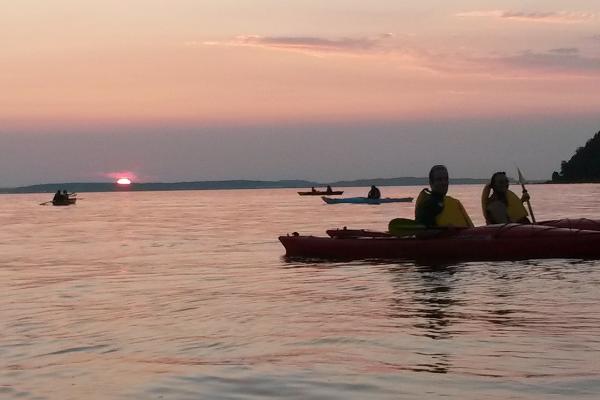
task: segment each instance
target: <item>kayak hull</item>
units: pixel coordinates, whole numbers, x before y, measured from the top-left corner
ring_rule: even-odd
[[[330,204],[344,204],[342,203],[351,204],[365,204],[376,205],[389,203],[408,202],[413,202],[413,197],[395,198],[388,198],[372,199],[365,197],[354,197],[335,199],[330,198],[323,196],[322,199],[325,203]]]
[[[301,192],[296,192],[301,196],[314,196],[333,195],[340,195],[344,193],[344,191],[333,191],[329,192],[325,191],[299,191]]]
[[[77,199],[75,198],[70,198],[64,201],[52,201],[52,204],[55,206],[66,206],[73,205],[75,204]]]
[[[464,261],[509,260],[560,258],[583,258],[600,259],[600,231],[591,231],[535,225],[503,224],[457,230],[444,232],[434,237],[425,238],[371,237],[336,238],[308,236],[281,236],[279,239],[285,248],[287,256],[335,259],[398,259],[430,261]]]

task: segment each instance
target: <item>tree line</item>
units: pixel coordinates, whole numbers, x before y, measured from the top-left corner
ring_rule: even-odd
[[[600,131],[588,140],[584,146],[579,147],[569,161],[562,161],[560,172],[554,171],[552,175],[552,182],[600,182]]]

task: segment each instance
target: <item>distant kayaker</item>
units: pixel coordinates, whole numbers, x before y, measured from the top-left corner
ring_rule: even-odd
[[[333,192],[333,191],[330,185],[327,185],[326,189],[326,193],[328,193],[328,194]]]
[[[368,198],[371,199],[379,199],[381,198],[381,194],[379,189],[376,186],[372,185],[370,190],[368,194]]]
[[[473,223],[459,200],[453,198],[447,195],[449,183],[449,176],[447,168],[443,165],[434,165],[429,172],[429,178],[430,190],[423,189],[416,200],[415,215],[416,221],[428,227],[444,226],[451,227],[474,227]]]
[[[509,189],[509,181],[505,172],[497,172],[492,175],[490,182],[484,187],[481,200],[482,204],[482,209],[487,224],[510,223],[512,222],[529,224],[528,213],[523,204],[530,199],[529,194],[525,192],[520,199],[514,192]]]
[[[311,187],[311,192],[314,192],[312,193],[316,192],[315,188],[313,187]]]
[[[62,194],[60,190],[57,190],[57,191],[54,196],[52,201],[55,202],[60,202],[64,199]]]

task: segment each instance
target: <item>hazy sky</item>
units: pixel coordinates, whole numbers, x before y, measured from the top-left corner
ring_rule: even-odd
[[[571,0],[487,1],[307,0],[102,0],[0,0],[0,187],[45,182],[105,180],[126,172],[140,180],[269,179],[300,178],[326,180],[414,175],[425,176],[431,163],[445,162],[454,176],[483,177],[498,169],[509,171],[517,163],[533,178],[545,178],[600,128],[600,1]]]

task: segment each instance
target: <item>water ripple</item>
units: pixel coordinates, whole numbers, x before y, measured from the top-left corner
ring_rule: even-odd
[[[72,209],[39,207],[40,195],[16,195],[0,204],[3,228],[0,234],[0,288],[0,397],[8,399],[154,398],[169,399],[305,398],[332,399],[438,399],[443,398],[492,399],[596,398],[600,388],[600,369],[596,358],[600,350],[599,261],[547,260],[430,265],[388,261],[329,262],[285,258],[276,237],[291,230],[320,235],[328,228],[344,226],[385,229],[385,222],[394,217],[410,217],[413,211],[410,205],[352,208],[323,206],[318,199],[302,199],[292,190],[156,193],[91,193]],[[541,218],[555,218],[571,204],[578,204],[577,214],[559,216],[600,218],[595,200],[600,192],[599,185],[576,185],[557,202],[552,188],[540,185],[531,188]],[[456,193],[478,222],[479,187],[459,186]],[[385,195],[410,195],[419,188],[388,188]],[[359,195],[361,189],[348,189],[348,195]]]

